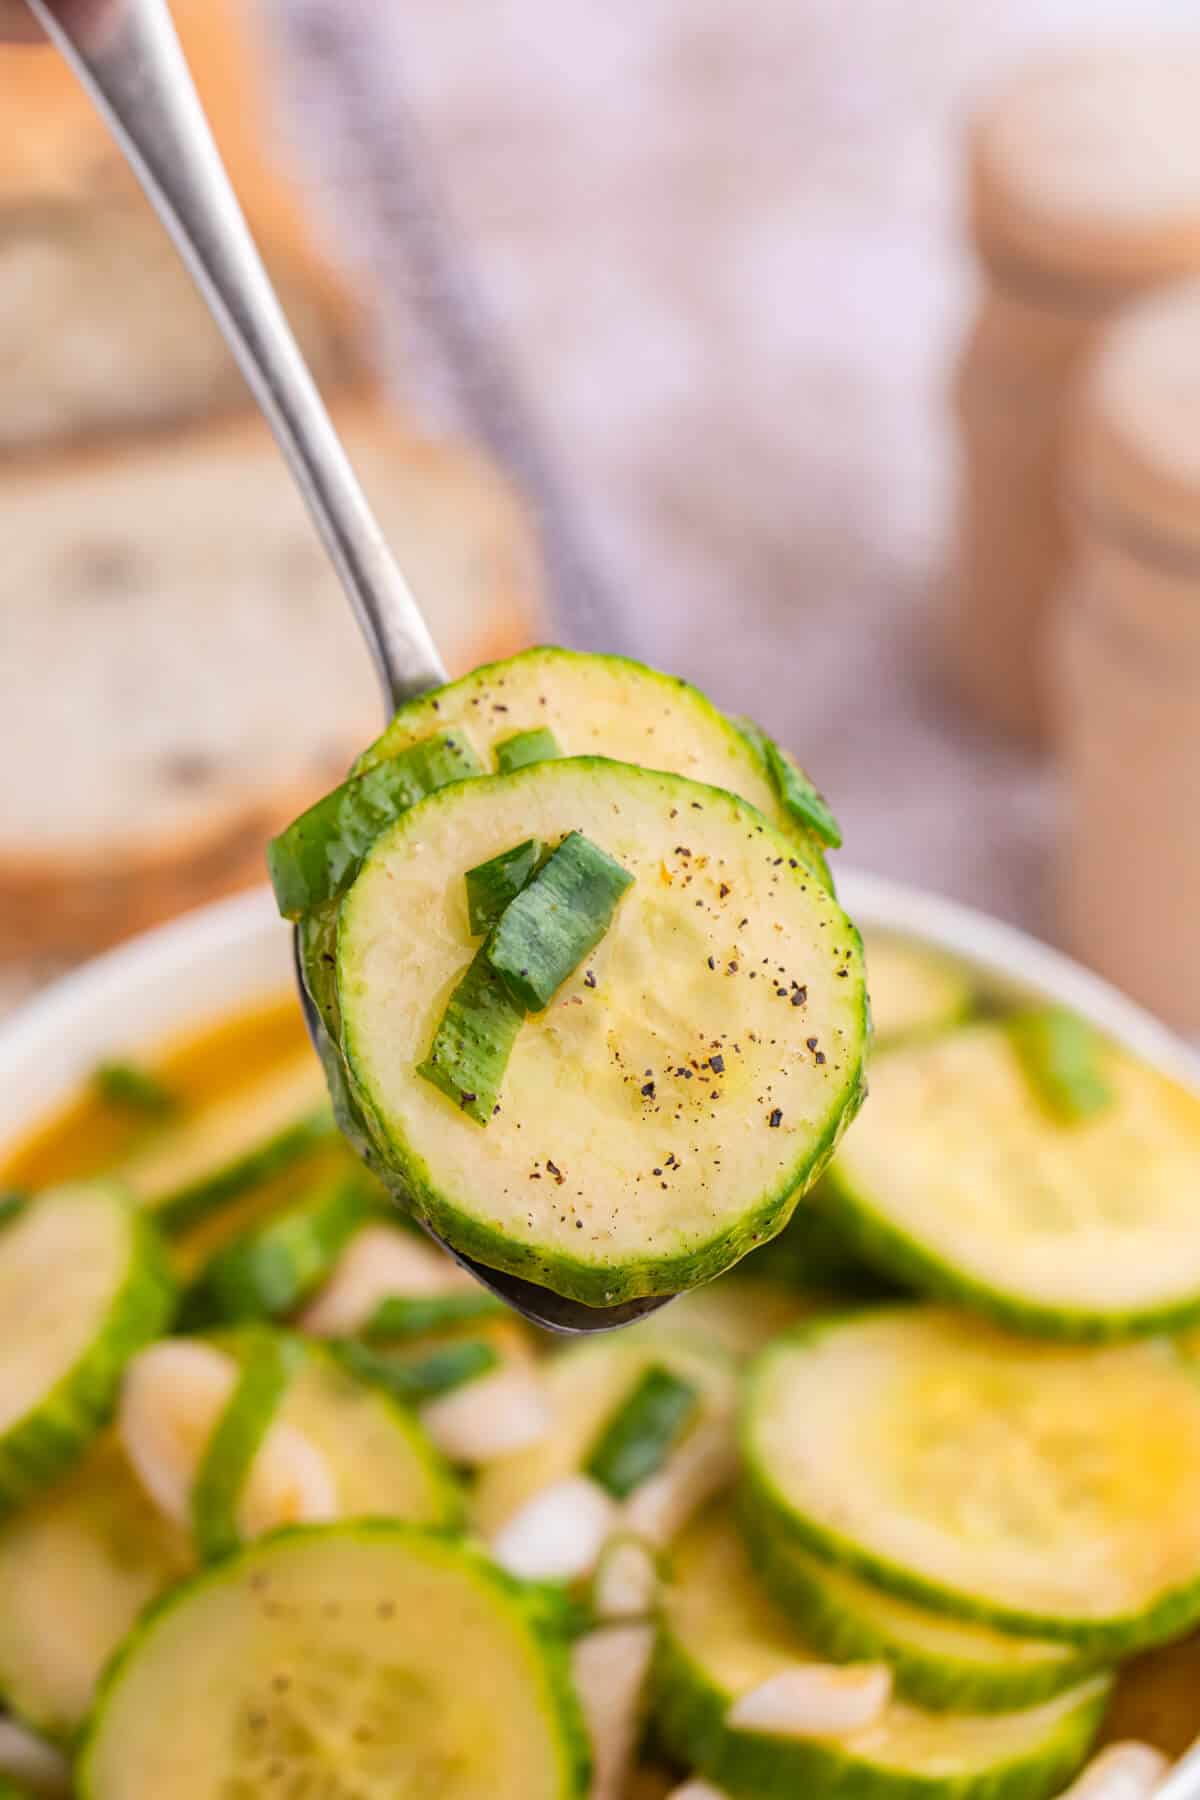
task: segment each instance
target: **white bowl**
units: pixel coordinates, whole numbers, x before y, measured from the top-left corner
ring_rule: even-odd
[[[266,888],[195,911],[107,953],[55,984],[0,1029],[0,1155],[75,1090],[102,1058],[117,1053],[144,1053],[170,1039],[196,1031],[235,1008],[280,997],[292,981],[290,930],[279,919]],[[852,871],[838,873],[839,894],[852,918],[864,928],[891,931],[954,955],[972,969],[981,985],[1003,997],[1048,1000],[1070,1007],[1115,1039],[1200,1089],[1200,1059],[1147,1013],[1097,977],[1018,930],[946,900]]]

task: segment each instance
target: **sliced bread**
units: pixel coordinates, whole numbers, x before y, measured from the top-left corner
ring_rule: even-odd
[[[185,419],[250,406],[248,391],[182,264],[87,98],[55,50],[0,46],[0,112],[6,128],[0,159],[0,450]],[[358,310],[340,277],[318,249],[294,187],[275,148],[263,54],[244,0],[174,0],[172,11],[233,182],[309,362],[324,385],[350,376],[357,361]]]
[[[79,954],[198,901],[263,877],[264,839],[330,784],[381,723],[382,706],[373,671],[334,574],[264,425],[250,418],[108,452],[94,449],[8,466],[0,477],[0,730],[4,744],[0,813],[0,954],[12,958],[53,952]],[[521,508],[487,465],[468,451],[412,442],[376,401],[358,400],[336,409],[337,424],[453,673],[538,637],[539,607],[532,537]]]

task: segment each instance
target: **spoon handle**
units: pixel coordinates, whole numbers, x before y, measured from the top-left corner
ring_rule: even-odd
[[[342,582],[377,667],[390,708],[446,679],[427,626],[372,514],[271,287],[212,138],[172,22],[166,0],[27,0],[34,15],[88,90],[178,248],[218,322],[285,456]]]

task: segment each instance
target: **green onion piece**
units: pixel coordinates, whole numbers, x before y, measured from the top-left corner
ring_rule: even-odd
[[[313,1191],[215,1252],[198,1276],[187,1299],[190,1321],[218,1319],[228,1323],[284,1317],[303,1304],[328,1276],[346,1244],[376,1206],[376,1193],[357,1172],[320,1183]]]
[[[450,1391],[490,1371],[498,1365],[500,1359],[494,1345],[482,1341],[472,1340],[450,1344],[419,1357],[392,1357],[369,1349],[353,1339],[346,1339],[337,1344],[337,1354],[347,1369],[362,1379],[382,1388],[395,1399],[408,1404],[415,1404]]]
[[[584,1471],[618,1500],[626,1499],[640,1484],[658,1472],[676,1443],[693,1419],[700,1401],[697,1388],[662,1365],[648,1367],[630,1394],[602,1428]]]
[[[352,884],[368,851],[383,831],[415,803],[447,784],[485,773],[471,746],[459,735],[439,734],[416,744],[392,758],[343,783],[292,822],[267,848],[267,862],[280,913],[292,920],[344,892]]]
[[[470,931],[475,936],[486,935],[494,926],[505,909],[526,884],[535,871],[542,857],[542,846],[539,840],[530,838],[468,871],[465,877]]]
[[[191,1492],[191,1515],[198,1551],[205,1562],[230,1554],[241,1542],[236,1521],[237,1508],[254,1459],[277,1414],[279,1403],[304,1351],[298,1339],[264,1333],[253,1345],[241,1369],[238,1381],[213,1431],[200,1462]]]
[[[508,774],[528,765],[543,761],[560,759],[562,752],[552,732],[547,728],[536,728],[515,734],[495,745],[497,773]]]
[[[29,1197],[24,1191],[14,1189],[12,1190],[0,1190],[0,1228],[12,1221],[23,1209]]]
[[[440,1333],[462,1325],[504,1315],[508,1309],[497,1296],[481,1291],[477,1293],[436,1294],[425,1296],[387,1296],[381,1301],[363,1328],[363,1337],[369,1343],[403,1342]]]
[[[93,1074],[93,1087],[104,1104],[153,1118],[164,1118],[175,1113],[180,1107],[180,1098],[151,1072],[131,1062],[109,1061],[99,1064]]]
[[[621,895],[632,885],[633,877],[616,861],[579,832],[570,833],[506,909],[482,952],[516,1001],[528,1011],[541,1011],[566,979],[606,934]]]
[[[469,1116],[484,1126],[491,1117],[511,1052],[524,1017],[524,1010],[512,997],[504,983],[488,962],[485,947],[477,953],[448,1000],[427,1058],[418,1065],[418,1073],[452,1099]]]
[[[1028,1081],[1046,1110],[1061,1123],[1076,1123],[1099,1114],[1113,1103],[1114,1092],[1103,1070],[1103,1039],[1083,1020],[1066,1009],[1054,1007],[1019,1013],[1009,1021],[1010,1036]]]

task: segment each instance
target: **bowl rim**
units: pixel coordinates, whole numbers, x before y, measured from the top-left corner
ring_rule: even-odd
[[[0,1148],[18,1141],[72,1091],[100,1057],[120,1050],[145,1051],[218,1019],[235,1007],[278,997],[290,981],[290,928],[279,919],[270,890],[265,886],[187,912],[87,961],[54,982],[0,1025]],[[1051,1000],[1069,1007],[1146,1059],[1200,1092],[1200,1056],[1156,1018],[1105,980],[1018,927],[940,895],[862,871],[838,871],[838,896],[852,920],[868,929],[907,938],[963,961],[985,987],[1010,999]]]

